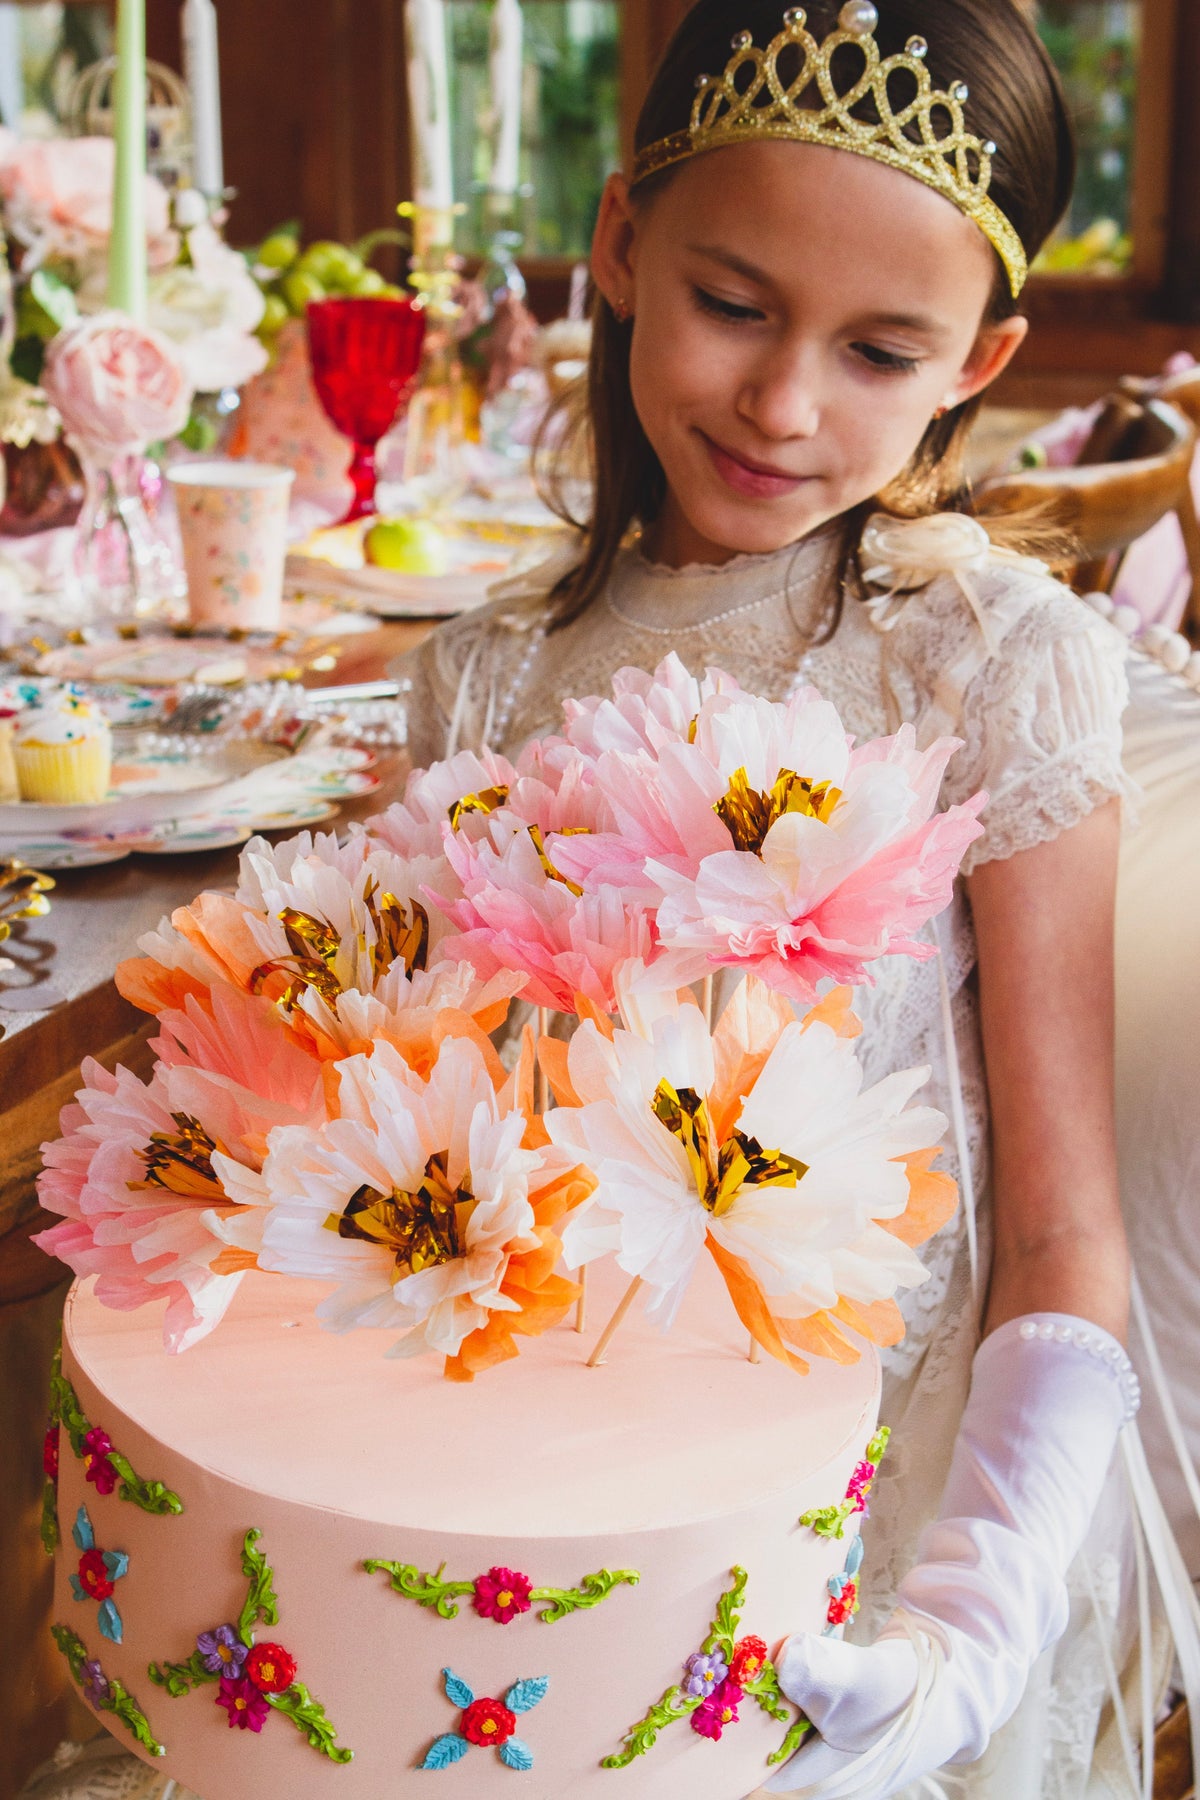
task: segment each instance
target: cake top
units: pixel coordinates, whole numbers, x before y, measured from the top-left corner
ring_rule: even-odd
[[[702,1269],[689,1289],[672,1332],[665,1336],[642,1315],[629,1318],[618,1354],[596,1370],[586,1367],[594,1333],[578,1334],[568,1322],[531,1341],[521,1356],[471,1385],[445,1382],[437,1359],[384,1360],[378,1331],[329,1336],[313,1317],[304,1281],[259,1274],[247,1276],[220,1330],[180,1358],[161,1355],[161,1308],[122,1313],[102,1306],[87,1283],[76,1287],[66,1309],[65,1342],[77,1370],[102,1396],[117,1395],[128,1419],[188,1463],[281,1499],[410,1529],[520,1540],[664,1529],[729,1513],[785,1490],[870,1434],[878,1402],[879,1362],[873,1348],[849,1368],[818,1358],[802,1380],[772,1358],[749,1362],[745,1336],[716,1269]],[[619,1270],[594,1270],[588,1304],[598,1321],[607,1316],[625,1284]],[[197,1475],[181,1469],[171,1485],[195,1494]]]

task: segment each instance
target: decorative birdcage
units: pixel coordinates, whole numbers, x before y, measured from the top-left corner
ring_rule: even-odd
[[[191,101],[187,86],[178,74],[165,65],[151,61],[147,63],[147,167],[169,190],[191,183],[193,153]],[[102,59],[81,70],[70,83],[64,106],[64,125],[72,136],[114,136],[113,86],[118,60],[115,56]]]

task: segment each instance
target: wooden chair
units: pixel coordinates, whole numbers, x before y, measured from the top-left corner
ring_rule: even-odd
[[[1193,580],[1190,619],[1200,627],[1200,536],[1190,482],[1200,411],[1200,370],[1187,394],[1190,417],[1175,400],[1121,390],[1107,401],[1076,464],[1067,468],[1019,470],[991,477],[979,486],[976,496],[982,511],[1017,512],[1043,504],[1073,537],[1079,548],[1078,560],[1059,571],[1080,591],[1111,591],[1128,548],[1171,511],[1180,518]]]

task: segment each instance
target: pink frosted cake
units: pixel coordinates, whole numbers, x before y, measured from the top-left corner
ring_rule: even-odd
[[[697,1276],[668,1338],[631,1316],[605,1367],[585,1367],[589,1341],[565,1324],[535,1340],[522,1357],[473,1384],[446,1383],[436,1360],[381,1361],[376,1333],[329,1337],[312,1317],[310,1284],[249,1275],[221,1331],[181,1358],[162,1353],[160,1310],[106,1311],[82,1282],[67,1304],[61,1377],[54,1383],[61,1467],[47,1478],[47,1536],[59,1532],[54,1632],[80,1687],[119,1738],[205,1800],[350,1800],[444,1792],[448,1800],[523,1791],[542,1800],[741,1800],[796,1741],[797,1713],[776,1691],[766,1650],[792,1629],[828,1630],[852,1611],[869,1457],[879,1458],[877,1354],[848,1367],[817,1359],[805,1379],[770,1358],[754,1365],[715,1270]],[[622,1289],[621,1277],[597,1271],[592,1298],[599,1318]]]

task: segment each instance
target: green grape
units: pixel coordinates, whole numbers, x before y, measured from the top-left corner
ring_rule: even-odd
[[[381,274],[373,268],[364,268],[356,278],[350,291],[355,297],[367,297],[378,296],[384,293],[388,285]]]
[[[327,293],[321,281],[310,272],[297,268],[285,276],[282,284],[284,298],[293,315],[302,317],[309,302],[324,299]]]
[[[267,337],[276,335],[290,316],[289,307],[280,295],[272,293],[265,296],[264,312],[258,328],[259,335]]]
[[[347,247],[333,241],[322,240],[316,242],[303,251],[297,266],[304,272],[315,276],[325,288],[343,291],[354,291],[354,284],[363,271],[362,261]]]
[[[287,233],[278,232],[273,234],[265,240],[258,252],[258,261],[263,266],[281,271],[289,268],[296,259],[299,249],[298,239]]]

